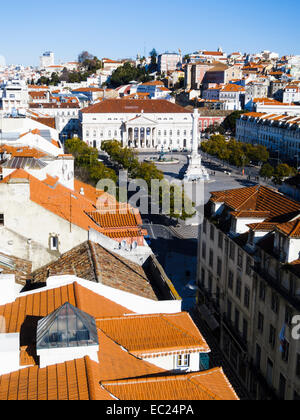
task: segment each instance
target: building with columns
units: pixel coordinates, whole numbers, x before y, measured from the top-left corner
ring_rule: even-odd
[[[103,101],[80,111],[81,130],[82,140],[91,146],[96,147],[100,150],[102,141],[115,139],[121,142],[123,146],[127,146],[140,149],[178,149],[186,148],[191,151],[192,145],[192,133],[193,121],[192,114],[182,107],[165,100],[154,100],[112,99]]]

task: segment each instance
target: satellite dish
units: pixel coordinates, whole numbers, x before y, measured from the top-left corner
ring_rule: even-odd
[[[123,240],[120,245],[121,245],[121,248],[124,249],[126,248],[127,242],[124,240]]]
[[[131,246],[131,249],[134,250],[136,249],[138,245],[136,241],[134,241]]]

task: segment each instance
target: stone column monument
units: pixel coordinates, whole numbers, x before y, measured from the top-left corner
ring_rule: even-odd
[[[198,151],[199,145],[198,127],[199,119],[198,109],[194,109],[193,120],[193,132],[192,149],[192,153],[189,157],[189,165],[187,171],[185,175],[185,180],[189,182],[192,181],[200,181],[198,180],[209,181],[209,175],[205,167],[202,166],[201,156]]]

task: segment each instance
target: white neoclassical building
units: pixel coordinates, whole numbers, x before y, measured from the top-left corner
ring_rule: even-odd
[[[115,139],[121,142],[123,146],[127,146],[140,149],[176,149],[192,149],[192,137],[193,121],[192,114],[182,107],[165,100],[144,100],[122,99],[108,99],[80,111],[80,115],[82,140],[91,146],[96,147],[100,150],[102,141]]]

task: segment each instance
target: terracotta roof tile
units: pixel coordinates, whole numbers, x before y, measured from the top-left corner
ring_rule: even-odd
[[[257,185],[252,187],[216,192],[212,192],[211,202],[225,203],[229,207],[238,212],[240,211],[269,212],[269,215],[264,222],[282,223],[290,220],[300,213],[300,203],[286,197],[277,191],[267,187]]]
[[[136,100],[128,99],[108,99],[96,104],[82,110],[81,111],[83,114],[88,113],[128,113],[135,114],[143,112],[146,113],[187,113],[186,109],[176,104],[174,104],[166,100],[144,100],[140,99]]]
[[[75,360],[61,364],[51,366],[41,369],[36,366],[28,368],[6,375],[0,376],[0,400],[109,400],[113,399],[108,392],[99,386],[99,367],[98,363],[92,361],[87,357]]]
[[[119,399],[124,400],[159,400],[163,401],[174,400],[238,400],[239,398],[229,383],[222,369],[218,368],[203,372],[191,373],[183,375],[154,377],[148,378],[132,379],[120,381],[110,381],[102,382],[102,386],[108,391]]]
[[[290,221],[292,222],[283,223],[277,226],[277,230],[283,233],[290,238],[300,238],[300,219],[296,219],[298,220]]]
[[[32,275],[32,281],[35,283],[45,283],[48,276],[57,276],[63,274],[68,274],[83,278],[93,282],[98,282],[117,289],[153,300],[157,300],[156,296],[145,272],[142,267],[105,249],[98,244],[91,242],[85,242],[64,254],[57,260],[35,271]],[[121,315],[119,313],[114,315]]]
[[[108,336],[131,353],[135,355],[182,350],[196,350],[209,353],[210,349],[204,339],[196,327],[193,327],[193,323],[188,313],[182,312],[183,313],[168,315],[140,315],[124,317],[100,319],[96,321],[97,326]]]

